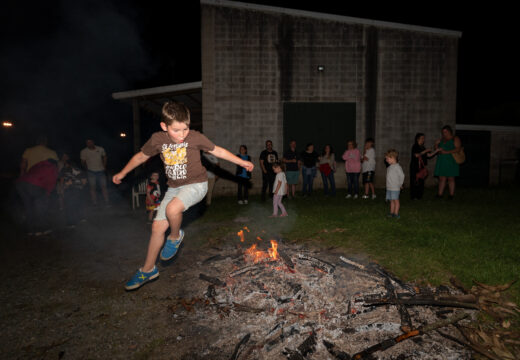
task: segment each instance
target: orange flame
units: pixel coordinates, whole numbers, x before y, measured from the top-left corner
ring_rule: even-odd
[[[240,237],[240,241],[243,242],[244,242],[245,238],[244,240],[244,232],[245,231],[241,230],[236,234]]]
[[[271,240],[271,248],[269,248],[267,252],[257,249],[257,245],[253,244],[250,248],[245,251],[246,259],[252,261],[256,263],[260,262],[266,259],[278,260],[278,254],[277,249],[278,245],[275,240]]]
[[[250,231],[246,225],[244,228],[244,230],[246,230],[247,232],[251,232]]]
[[[278,254],[277,249],[278,245],[276,241],[275,240],[271,240],[271,248],[268,249],[269,255],[273,260],[278,260]]]
[[[257,237],[256,239],[260,241],[262,241],[262,238],[258,236]]]

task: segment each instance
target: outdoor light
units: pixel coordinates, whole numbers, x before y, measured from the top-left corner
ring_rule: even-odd
[[[126,133],[122,132],[121,131],[120,136],[121,138],[125,138],[127,136]]]
[[[4,121],[3,120],[2,125],[5,128],[9,128],[13,127],[13,123],[9,121]]]
[[[320,72],[324,71],[325,67],[322,65],[318,65],[317,68],[318,71]]]

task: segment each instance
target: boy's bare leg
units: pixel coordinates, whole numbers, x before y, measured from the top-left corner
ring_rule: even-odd
[[[395,200],[390,200],[390,214],[394,214],[395,212],[394,213],[395,207]]]
[[[399,215],[400,206],[400,202],[398,198],[397,200],[394,200],[394,213],[395,215]]]
[[[373,196],[374,194],[375,196],[375,190],[374,185],[373,183],[369,183],[369,186],[371,190]]]
[[[150,239],[148,250],[144,266],[143,266],[142,271],[147,272],[152,271],[160,251],[164,243],[164,235],[169,227],[171,230],[170,237],[176,240],[179,236],[179,232],[182,221],[182,213],[184,210],[184,204],[178,198],[174,198],[167,206],[166,211],[167,220],[157,220],[152,223],[152,232]]]

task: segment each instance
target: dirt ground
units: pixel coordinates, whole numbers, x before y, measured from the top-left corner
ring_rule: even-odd
[[[208,256],[204,249],[196,248],[186,241],[179,257],[172,264],[159,264],[160,278],[135,292],[126,292],[123,286],[144,260],[151,225],[147,225],[143,208],[133,211],[127,199],[115,204],[110,208],[89,208],[86,222],[73,229],[66,228],[57,213],[54,222],[54,233],[41,237],[29,237],[7,217],[2,218],[0,262],[3,285],[0,290],[1,307],[0,314],[0,358],[5,359],[67,359],[150,358],[159,359],[198,358],[177,350],[181,342],[183,350],[192,348],[186,339],[193,339],[194,331],[187,323],[175,318],[168,308],[174,298],[193,296],[185,292],[186,284],[195,280],[183,275],[192,262]],[[187,215],[186,232],[192,239],[202,235],[204,230],[188,222],[198,216],[198,208]]]
[[[133,211],[127,198],[115,203],[109,208],[88,208],[87,222],[79,224],[74,230],[65,227],[59,212],[54,212],[54,233],[43,237],[29,237],[6,217],[1,220],[1,272],[4,283],[0,290],[1,307],[0,314],[0,358],[6,359],[229,359],[234,347],[212,348],[216,340],[230,335],[213,323],[209,327],[190,320],[189,314],[171,310],[179,305],[178,299],[190,299],[203,296],[208,284],[197,279],[204,260],[218,253],[214,245],[209,245],[207,241],[212,229],[222,225],[194,221],[205,212],[201,205],[186,212],[183,227],[186,233],[184,245],[178,256],[170,264],[159,263],[160,278],[134,292],[126,292],[123,285],[143,263],[150,231],[143,208]],[[219,246],[230,246],[232,233],[229,239],[221,239]],[[254,323],[256,314],[252,314],[243,321]],[[238,227],[237,219],[228,219]],[[281,353],[272,358],[284,359]]]

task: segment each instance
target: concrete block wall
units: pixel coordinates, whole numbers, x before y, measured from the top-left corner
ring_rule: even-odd
[[[516,169],[513,160],[518,160],[518,153],[520,150],[520,130],[517,129],[513,130],[495,130],[491,131],[490,168],[490,185],[500,185],[500,180],[504,184],[510,183],[514,180]],[[507,160],[508,160],[509,166],[503,166],[501,175],[500,163]]]
[[[367,46],[367,30],[374,30],[370,25],[289,15],[287,14],[201,3],[202,32],[203,131],[211,140],[233,152],[237,152],[240,144],[246,144],[256,166],[253,176],[254,192],[262,185],[258,158],[268,138],[281,157],[283,150],[283,102],[356,102],[356,138],[361,148],[366,136],[367,98],[366,68],[367,51],[374,51]],[[421,131],[427,134],[427,145],[431,145],[444,124],[455,124],[457,38],[412,31],[378,28],[377,58],[376,133],[377,167],[376,184],[384,187],[385,170],[383,154],[387,147],[396,147],[402,154],[402,165],[407,173],[410,151],[415,133]],[[236,184],[223,181],[216,184],[215,194],[235,194]],[[343,164],[338,164],[339,170],[335,181],[344,188]],[[222,164],[227,170],[234,172],[234,165]],[[325,66],[325,71],[317,72],[317,65]],[[321,186],[321,180],[317,178],[316,185]],[[335,149],[339,154],[345,149]]]
[[[440,138],[442,126],[449,125],[455,130],[457,61],[458,38],[416,32],[384,29],[379,31],[378,80],[376,135],[376,142],[378,158],[377,173],[385,173],[383,153],[391,147],[399,151],[400,157],[399,161],[407,177],[404,184],[409,185],[409,166],[412,146],[417,132],[425,133],[426,141],[424,146],[433,148],[435,140]],[[384,177],[377,176],[375,186],[384,186]],[[432,175],[436,160],[432,159],[428,166]],[[427,185],[431,185],[435,180],[431,175],[427,180]]]

